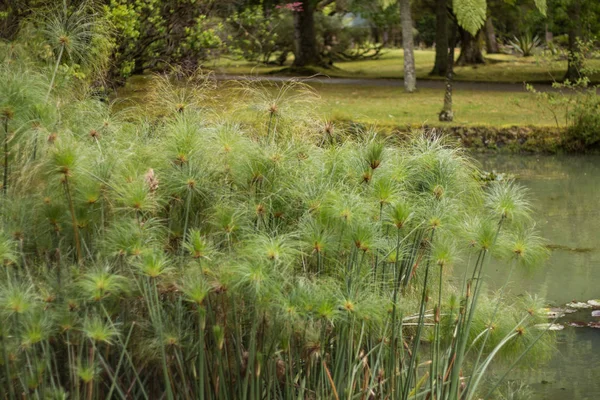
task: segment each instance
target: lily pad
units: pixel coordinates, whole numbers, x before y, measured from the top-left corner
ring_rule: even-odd
[[[600,299],[592,299],[587,301],[588,304],[594,307],[600,307]]]
[[[569,326],[579,328],[586,327],[587,325],[587,323],[582,321],[572,321],[568,323]]]
[[[592,305],[589,304],[584,302],[578,302],[574,301],[565,305],[569,308],[578,309],[585,309],[592,308]]]
[[[600,310],[595,310],[593,311],[592,312],[592,317],[600,317]]]
[[[537,324],[534,326],[538,329],[543,330],[555,331],[559,331],[564,329],[564,325],[560,324],[547,323],[543,323],[541,324]]]
[[[540,310],[540,314],[544,314],[550,319],[554,319],[563,317],[565,314],[564,309],[560,308],[544,308]]]

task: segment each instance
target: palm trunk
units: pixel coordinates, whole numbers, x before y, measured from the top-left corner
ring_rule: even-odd
[[[444,99],[444,105],[442,110],[439,115],[439,121],[444,122],[453,122],[453,101],[452,97],[453,93],[453,77],[454,57],[457,35],[457,26],[455,22],[453,25],[447,56],[448,64],[446,79],[446,87]]]
[[[460,66],[468,65],[483,64],[485,63],[481,49],[480,38],[481,30],[474,36],[463,28],[459,28],[460,33],[461,47],[461,52],[456,64]]]
[[[416,77],[414,55],[413,27],[410,6],[410,0],[400,0],[401,23],[402,29],[402,39],[404,54],[404,82],[405,90],[410,93],[416,91]]]
[[[447,74],[448,64],[448,60],[447,51],[449,43],[448,24],[448,0],[436,0],[436,26],[435,49],[435,63],[430,75],[440,76],[444,76]]]
[[[485,24],[485,30],[486,50],[488,54],[498,54],[499,50],[494,27],[493,22],[491,17],[488,17]]]
[[[301,4],[301,10],[294,12],[295,61],[294,59],[294,67],[302,67],[312,65],[321,65],[322,61],[317,47],[314,21],[315,3],[311,0],[304,0],[300,2]]]

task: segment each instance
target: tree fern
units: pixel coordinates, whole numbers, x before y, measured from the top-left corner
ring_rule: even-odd
[[[484,24],[487,16],[486,14],[487,10],[487,0],[453,0],[452,3],[453,10],[460,26],[469,32],[474,36],[481,28]],[[547,9],[547,4],[546,0],[534,0],[534,2],[539,11],[545,16]]]
[[[486,0],[453,0],[452,6],[459,25],[469,32],[474,36],[483,25],[486,19],[487,5]]]

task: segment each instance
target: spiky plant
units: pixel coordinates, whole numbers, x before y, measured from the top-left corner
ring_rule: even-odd
[[[55,55],[55,62],[46,96],[47,102],[55,85],[55,81],[61,64],[67,59],[71,62],[92,69],[102,70],[102,64],[106,62],[108,55],[106,49],[110,47],[107,20],[102,18],[100,12],[94,8],[92,2],[84,1],[75,7],[69,5],[67,0],[63,0],[55,9],[45,10],[37,17],[40,22],[40,32],[45,41],[52,49]]]
[[[286,398],[433,398],[449,400],[472,399],[479,395],[493,359],[504,354],[516,359],[546,339],[536,330],[538,301],[511,303],[501,290],[491,295],[484,288],[487,262],[493,257],[509,264],[508,272],[544,257],[530,217],[526,193],[511,181],[482,186],[472,161],[460,150],[435,135],[416,135],[400,145],[380,141],[371,131],[347,141],[341,131],[332,145],[322,148],[322,131],[312,125],[304,85],[294,84],[268,91],[251,91],[257,103],[276,105],[244,125],[230,114],[215,116],[208,100],[215,81],[207,89],[193,80],[184,89],[173,76],[162,79],[153,99],[162,112],[115,118],[110,106],[95,99],[52,91],[57,100],[69,100],[55,109],[56,133],[31,156],[30,147],[18,145],[2,210],[0,297],[2,368],[0,390],[13,400],[25,393],[40,399],[50,393],[78,399],[129,398],[281,399]],[[464,268],[463,280],[454,286],[448,279],[452,265]],[[36,95],[32,105],[45,102]]]

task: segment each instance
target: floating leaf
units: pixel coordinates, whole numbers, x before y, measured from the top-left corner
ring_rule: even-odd
[[[560,309],[547,309],[545,310],[547,318],[551,319],[555,319],[564,317],[565,315],[565,313]]]
[[[592,305],[588,304],[589,303],[579,302],[574,301],[565,305],[568,306],[566,307],[577,309],[585,309],[592,308]]]
[[[586,325],[588,324],[582,321],[572,321],[568,323],[569,326],[579,328],[588,326]]]
[[[541,314],[546,314],[547,318],[553,319],[560,318],[564,317],[566,313],[567,314],[574,313],[578,311],[578,310],[571,308],[566,308],[551,307],[547,308],[543,308],[538,312]]]
[[[600,307],[600,299],[592,299],[587,301],[588,304],[594,307]]]
[[[537,324],[536,323],[535,328],[542,330],[557,331],[563,330],[564,329],[564,325],[560,324],[547,323],[543,323],[541,324]]]
[[[600,322],[589,322],[587,326],[591,328],[600,329]]]

